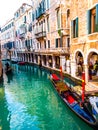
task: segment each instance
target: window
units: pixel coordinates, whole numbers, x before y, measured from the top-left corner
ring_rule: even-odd
[[[46,48],[46,41],[44,41],[44,48]]]
[[[50,30],[49,19],[49,17],[47,17],[47,32],[51,31]]]
[[[24,16],[24,23],[26,23],[26,16]]]
[[[70,47],[70,38],[67,38],[67,47]]]
[[[40,47],[39,47],[41,50],[41,44],[40,42]]]
[[[48,48],[50,48],[50,40],[48,40]]]
[[[37,49],[39,49],[39,43],[37,43]]]
[[[46,5],[46,9],[49,9],[50,4],[49,6],[50,3],[50,0],[45,0]]]
[[[98,32],[98,4],[92,9],[87,11],[87,20],[88,24],[87,22],[88,28],[87,26],[88,34],[90,34],[96,32]]]
[[[60,27],[60,10],[57,10],[57,29],[61,28]]]
[[[68,9],[67,12],[67,19],[66,24],[69,29],[70,25],[70,9]]]
[[[22,6],[21,11],[23,14],[25,10],[24,11],[24,7],[23,8]]]
[[[33,13],[29,12],[29,19],[31,23],[32,18],[32,14]]]
[[[96,16],[96,12],[95,11],[97,10],[93,9],[91,12],[91,20],[92,22],[91,27],[91,31],[92,33],[95,32],[95,24]]]
[[[78,37],[78,16],[77,18],[71,21],[71,30],[72,38],[74,38]]]
[[[36,8],[35,13],[36,19],[37,17],[37,10]]]
[[[31,46],[32,48],[32,39],[30,39]]]
[[[44,18],[43,23],[43,31],[46,31],[45,20]]]
[[[32,21],[34,21],[34,14],[32,12]]]
[[[59,38],[55,40],[57,41],[56,42],[55,46],[56,48],[60,47],[60,38]]]

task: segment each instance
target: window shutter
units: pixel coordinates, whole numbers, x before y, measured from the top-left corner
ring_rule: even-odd
[[[76,18],[76,37],[78,37],[78,18]]]
[[[26,16],[24,16],[24,23],[26,23]]]
[[[34,14],[32,12],[32,21],[34,21]]]
[[[56,39],[56,49],[58,46],[58,39]]]
[[[49,0],[47,0],[47,9],[49,9]]]
[[[91,11],[89,9],[87,12],[87,26],[88,34],[92,33],[91,32]]]
[[[25,45],[27,48],[27,40],[25,40]]]
[[[71,21],[71,38],[73,38],[73,21]]]
[[[63,44],[62,35],[59,41],[60,41],[60,47],[64,47],[61,45]]]
[[[48,40],[48,48],[50,48],[50,40]]]
[[[98,32],[98,3],[96,6],[96,26],[95,24],[96,28],[96,32]]]

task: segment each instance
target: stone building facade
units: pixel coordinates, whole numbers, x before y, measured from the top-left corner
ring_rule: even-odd
[[[15,32],[14,23],[14,19],[13,18],[9,20],[1,27],[0,41],[1,39],[1,52],[2,50],[1,54],[2,53],[1,57],[3,60],[8,59],[10,59],[10,56],[12,56],[12,59],[15,55],[15,51],[14,53],[15,49]]]
[[[69,68],[66,68],[65,66],[67,58],[69,61],[69,51],[70,37],[70,33],[69,19],[69,14],[70,16],[69,9],[69,4],[63,0],[53,0],[55,1],[47,0],[43,0],[39,2],[40,3],[34,6],[37,7],[33,9],[33,14],[36,15],[34,19],[32,23],[33,23],[33,33],[32,42],[35,43],[36,47],[35,49],[34,47],[34,62],[40,63],[40,60],[43,66],[55,69],[59,69],[61,65],[63,69],[63,71],[67,70],[69,74]],[[34,10],[38,10],[37,13],[37,15]],[[67,13],[67,17],[66,15]]]
[[[94,72],[94,65],[96,61],[97,59],[98,61],[98,1],[96,0],[91,0],[87,1],[83,0],[73,0],[75,1],[71,1],[70,7],[70,11],[71,27],[71,46],[70,50],[71,64],[71,74],[73,77],[77,77],[81,78],[81,75],[84,70],[86,78],[86,83],[87,83],[91,80],[92,80],[95,75]],[[89,66],[92,65],[92,68]]]
[[[64,71],[68,71],[66,72],[70,73],[69,64],[70,49],[69,51],[70,45],[70,23],[69,25],[70,16],[69,3],[63,0],[53,0],[55,1],[47,0],[39,0],[38,2],[34,1],[32,6],[34,7],[32,8],[26,8],[27,4],[23,4],[15,13],[14,15],[15,19],[14,23],[16,32],[19,32],[15,39],[16,40],[16,44],[18,60],[27,62],[29,63],[40,64],[45,67],[47,67],[51,69],[55,69],[59,70],[60,66],[62,66],[63,70]],[[32,10],[32,23],[29,18],[29,14]],[[32,29],[33,30],[29,31],[28,28],[31,23],[32,27]],[[24,8],[25,10],[22,14],[21,12],[21,8]],[[26,21],[24,25],[23,20],[24,16]],[[19,14],[19,15],[16,19],[16,15]],[[23,33],[23,28],[26,31],[24,32]],[[21,24],[22,26],[19,25]],[[68,59],[68,63],[67,61]]]
[[[32,45],[31,47],[32,43],[32,35],[31,30],[32,32],[32,26],[31,21],[32,23],[31,18],[32,14],[32,10],[30,6],[24,3],[23,3],[21,7],[14,13],[14,18],[15,34],[15,43],[17,58],[18,61],[23,61],[30,62],[27,58],[28,53],[31,48],[32,51]]]

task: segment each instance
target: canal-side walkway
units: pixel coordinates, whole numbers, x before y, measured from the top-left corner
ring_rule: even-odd
[[[92,93],[97,92],[98,92],[98,76],[93,76],[92,78],[94,79],[90,81],[85,85],[85,89],[86,93],[94,94]],[[54,69],[54,68],[50,70],[55,71],[59,73],[60,73],[60,70],[58,69]],[[75,77],[76,80],[75,81],[77,80],[77,84],[79,80],[80,83],[81,82],[83,81],[79,79],[81,78]],[[63,73],[65,75],[69,75],[70,78],[70,74],[67,74],[65,70]],[[50,69],[49,67],[48,69]],[[74,77],[73,76],[73,78],[74,78]]]
[[[87,92],[87,93],[91,93],[92,94],[96,92],[98,92],[98,76],[92,76],[92,80],[91,80],[87,83],[85,88]]]
[[[85,88],[87,93],[92,93],[92,94],[96,92],[98,92],[98,81],[94,82],[89,82],[86,86]]]

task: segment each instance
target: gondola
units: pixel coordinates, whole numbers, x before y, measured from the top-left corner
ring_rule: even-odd
[[[19,60],[18,65],[25,65],[25,62],[21,61],[20,62]]]
[[[68,107],[69,108],[80,118],[85,122],[92,127],[96,129],[97,128],[98,130],[98,123],[97,119],[93,116],[92,112],[88,109],[88,105],[89,103],[87,101],[83,103],[82,103],[81,99],[77,94],[77,93],[71,91],[71,90],[62,79],[61,79],[55,74],[51,74],[49,77],[52,82],[54,87],[58,94],[64,102]]]
[[[5,65],[5,73],[8,74],[12,73],[12,68],[9,64],[8,61]]]

